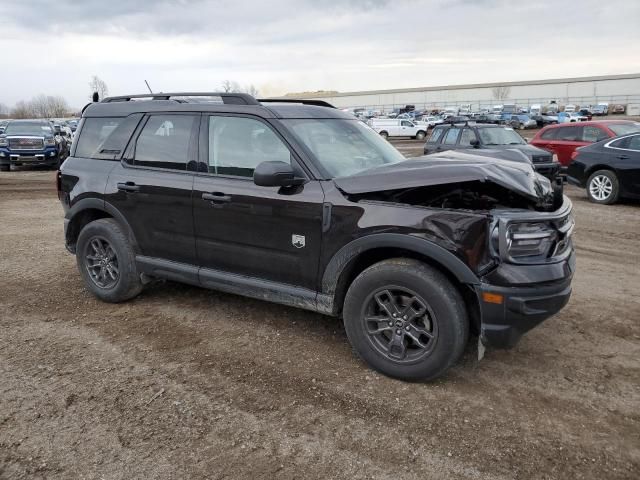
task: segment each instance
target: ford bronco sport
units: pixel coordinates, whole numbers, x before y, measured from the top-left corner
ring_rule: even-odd
[[[404,379],[432,379],[441,375],[459,359],[471,332],[479,337],[478,346],[513,347],[521,335],[561,309],[569,299],[574,265],[572,204],[555,187],[525,164],[452,151],[409,160],[363,123],[321,101],[258,100],[246,94],[160,94],[106,98],[85,108],[71,154],[58,173],[58,194],[65,211],[66,248],[76,255],[78,269],[88,290],[106,302],[121,302],[133,298],[154,278],[173,280],[307,309],[343,318],[347,336],[355,351],[371,366],[387,375]]]

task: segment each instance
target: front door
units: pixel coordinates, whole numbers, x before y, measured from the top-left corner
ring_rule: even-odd
[[[254,168],[263,161],[284,161],[299,166],[298,161],[285,142],[270,125],[258,118],[247,116],[212,115],[202,117],[200,150],[201,172],[195,176],[193,203],[197,253],[199,265],[204,268],[228,272],[298,286],[315,291],[322,234],[322,212],[324,195],[320,182],[312,180],[297,188],[262,187],[255,185],[252,178]]]

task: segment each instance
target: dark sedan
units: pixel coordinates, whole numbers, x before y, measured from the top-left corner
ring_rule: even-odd
[[[582,147],[573,152],[572,159],[567,171],[568,181],[573,184],[585,188],[590,201],[602,204],[613,204],[620,198],[633,198],[640,199],[640,132],[611,139],[606,139],[588,146]]]

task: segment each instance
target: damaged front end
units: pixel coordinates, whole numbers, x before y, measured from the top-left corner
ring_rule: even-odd
[[[371,170],[351,177],[334,179],[336,185],[348,199],[363,205],[377,204],[384,212],[395,205],[395,217],[410,217],[410,223],[420,227],[410,234],[419,236],[444,248],[461,260],[474,272],[474,282],[466,282],[477,298],[480,319],[477,325],[481,354],[484,345],[501,348],[511,348],[524,333],[563,308],[571,295],[571,282],[575,266],[575,254],[572,242],[574,224],[571,201],[562,194],[561,187],[534,172],[530,165],[454,152],[415,159]],[[409,225],[408,221],[400,219],[396,224]],[[398,215],[397,207],[402,207],[404,214]],[[392,212],[381,214],[390,218]],[[366,212],[360,222],[366,222]],[[420,216],[422,220],[416,221],[415,216]]]

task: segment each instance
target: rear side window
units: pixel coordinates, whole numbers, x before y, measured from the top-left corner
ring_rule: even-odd
[[[128,117],[108,118],[85,118],[79,135],[75,149],[74,156],[79,157],[99,159],[113,159],[119,157],[124,150],[132,134],[143,115],[137,114]]]
[[[608,135],[601,129],[597,127],[589,126],[585,126],[583,129],[583,135],[582,140],[586,142],[594,143],[608,138]]]
[[[583,128],[582,126],[571,127],[567,126],[568,127],[561,127],[557,129],[558,131],[555,138],[556,140],[565,141],[575,141],[582,142]]]
[[[458,136],[460,130],[457,128],[450,128],[445,137],[443,143],[448,145],[455,144],[457,140]]]
[[[428,141],[430,143],[437,143],[441,138],[443,133],[446,129],[447,128],[435,128],[432,133]]]
[[[186,165],[189,160],[190,146],[195,144],[192,140],[195,122],[198,117],[189,115],[153,115],[148,120],[137,140],[135,148],[134,165],[179,170],[186,170]]]
[[[548,140],[555,139],[557,128],[552,128],[542,133],[541,138],[542,139]]]

